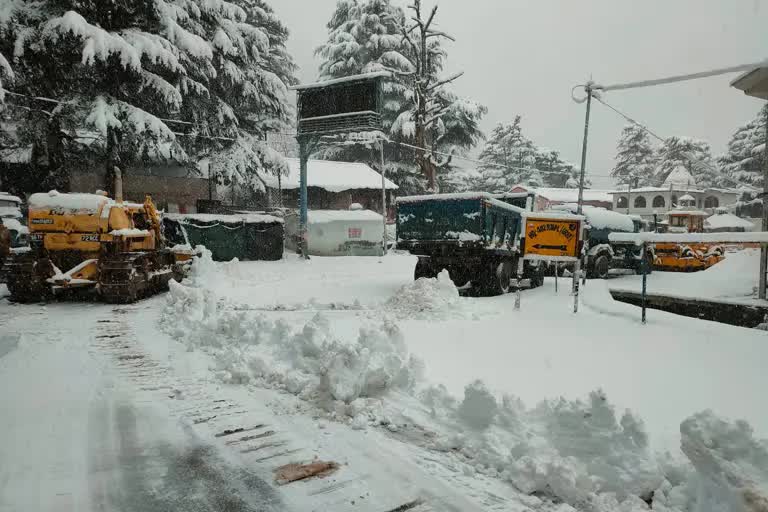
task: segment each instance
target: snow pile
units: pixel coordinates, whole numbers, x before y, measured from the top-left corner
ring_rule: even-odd
[[[399,318],[406,319],[425,319],[446,317],[448,315],[454,315],[461,310],[459,299],[459,293],[448,272],[444,268],[436,278],[420,278],[403,286],[391,297],[384,304],[384,309]]]
[[[744,421],[729,423],[717,417],[710,411],[704,411],[687,419],[681,424],[682,450],[690,460],[696,470],[696,493],[694,510],[725,510],[733,512],[763,512],[768,510],[768,442],[754,439],[752,428]]]
[[[380,324],[361,328],[356,342],[344,342],[335,336],[327,319],[319,313],[297,332],[283,320],[271,321],[263,315],[235,309],[225,301],[220,300],[205,284],[220,277],[219,268],[211,259],[208,250],[193,262],[190,278],[182,284],[171,281],[165,309],[161,318],[161,328],[173,337],[185,343],[189,350],[202,349],[212,354],[216,362],[214,370],[222,382],[237,384],[253,382],[284,390],[316,403],[327,410],[351,417],[360,416],[356,421],[360,422],[371,416],[370,404],[364,400],[379,397],[391,389],[412,390],[421,375],[422,363],[408,354],[398,325],[386,320]]]
[[[442,387],[431,387],[421,394],[421,402],[428,407],[430,416],[442,427],[431,448],[458,455],[476,471],[506,480],[525,493],[548,496],[579,508],[601,510],[594,502],[599,494],[611,493],[619,502],[640,497],[649,499],[664,480],[662,469],[648,449],[647,437],[642,422],[627,410],[619,419],[601,391],[590,394],[589,402],[560,400],[543,402],[533,409],[526,409],[519,399],[505,394],[500,401],[478,380],[466,386],[463,400],[457,403]]]

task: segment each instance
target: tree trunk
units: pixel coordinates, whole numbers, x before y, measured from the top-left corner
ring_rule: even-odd
[[[61,133],[60,118],[55,115],[50,117],[47,123],[46,134],[47,169],[45,178],[42,185],[44,190],[53,189],[63,192],[70,192],[70,177],[65,167]]]
[[[119,131],[111,127],[108,127],[106,137],[106,147],[107,151],[106,160],[106,164],[104,180],[104,190],[108,192],[109,197],[115,198],[115,168],[118,162]]]

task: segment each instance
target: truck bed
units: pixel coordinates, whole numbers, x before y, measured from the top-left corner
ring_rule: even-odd
[[[516,245],[521,230],[523,209],[498,200],[489,194],[481,193],[466,193],[462,194],[442,194],[397,198],[397,225],[398,247],[409,250],[416,254],[427,254],[435,252],[444,252],[448,246],[453,250],[475,251],[482,250],[511,251]]]

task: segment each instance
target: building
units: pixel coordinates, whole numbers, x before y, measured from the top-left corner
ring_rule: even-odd
[[[712,213],[718,208],[735,204],[741,194],[740,190],[698,187],[693,177],[683,166],[678,166],[668,177],[661,187],[642,187],[630,190],[626,187],[610,193],[612,197],[612,209],[622,213],[639,215],[647,219],[653,219],[654,214],[658,215],[666,213],[685,202],[689,206],[697,208]]]
[[[196,213],[198,201],[209,198],[209,181],[188,166],[174,158],[169,145],[162,145],[138,164],[123,169],[123,194],[126,199],[139,202],[143,201],[146,195],[151,195],[158,208],[175,213]],[[25,196],[42,191],[39,181],[34,179],[40,175],[39,169],[46,164],[45,158],[34,157],[34,147],[30,145],[26,147],[14,148],[0,151],[0,183],[18,195]],[[73,168],[69,177],[69,191],[91,193],[106,188],[103,166],[85,160],[81,165]]]
[[[365,210],[381,211],[382,175],[363,162],[343,162],[323,160],[309,160],[307,172],[308,194],[308,208],[316,210],[347,210],[354,203],[360,204]],[[288,175],[280,177],[269,175],[263,177],[269,191],[271,206],[277,206],[275,199],[282,200],[281,206],[294,208],[298,206],[300,165],[299,158],[287,158],[289,169]],[[398,188],[397,184],[385,178],[384,183],[387,195],[387,204],[392,205],[392,195]]]
[[[537,210],[542,210],[552,205],[566,204],[578,202],[578,188],[547,188],[543,187],[539,188],[527,187],[523,185],[515,185],[510,192],[535,192],[537,195],[537,202],[536,206]],[[612,191],[597,189],[585,189],[583,191],[583,204],[593,206],[611,209],[613,204]]]

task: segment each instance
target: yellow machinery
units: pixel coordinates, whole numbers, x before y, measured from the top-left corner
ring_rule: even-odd
[[[654,269],[667,271],[688,272],[704,270],[724,259],[724,251],[722,246],[718,244],[698,243],[655,243]],[[705,211],[694,210],[673,210],[668,213],[669,219],[669,232],[678,233],[700,233],[704,231],[703,226],[704,218],[708,215]]]
[[[165,247],[159,215],[149,195],[143,204],[123,202],[118,195],[117,202],[99,194],[61,194],[53,192],[34,194],[29,199],[30,251],[13,254],[9,259],[6,270],[8,288],[14,301],[25,302],[41,300],[54,294],[70,290],[92,289],[106,302],[131,302],[166,288],[171,278],[182,279],[190,254],[178,254]]]

